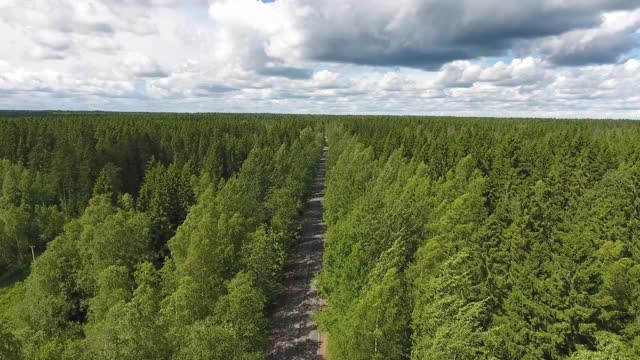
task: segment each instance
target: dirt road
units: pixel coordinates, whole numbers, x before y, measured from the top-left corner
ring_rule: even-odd
[[[323,334],[318,332],[315,323],[312,319],[312,315],[320,309],[323,304],[312,285],[312,281],[316,273],[320,271],[322,263],[323,243],[325,236],[325,226],[323,222],[323,202],[326,167],[326,158],[328,149],[325,145],[318,167],[316,178],[313,185],[312,194],[306,204],[302,237],[294,249],[287,265],[285,280],[286,291],[278,300],[273,318],[273,322],[267,359],[272,360],[282,360],[295,359],[299,360],[324,359],[326,355],[326,340]]]

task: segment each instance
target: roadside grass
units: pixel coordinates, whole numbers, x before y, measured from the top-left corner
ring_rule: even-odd
[[[11,272],[0,276],[0,321],[4,321],[10,324],[17,307],[24,298],[24,291],[23,280],[29,275],[30,269],[26,268],[20,270]]]

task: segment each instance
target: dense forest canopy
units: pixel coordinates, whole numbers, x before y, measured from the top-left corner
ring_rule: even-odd
[[[176,114],[0,112],[0,359],[262,359],[266,352],[270,308],[280,291],[285,260],[300,233],[302,210],[326,136],[329,146],[324,219],[328,227],[323,269],[316,280],[329,305],[316,319],[329,336],[330,359],[635,359],[640,353],[640,124],[624,121],[525,120],[398,117],[207,114]]]
[[[288,251],[300,231],[302,202],[309,188],[323,142],[321,123],[305,119],[246,115],[193,115],[95,114],[73,113],[0,120],[0,182],[2,193],[0,200],[0,272],[4,283],[30,269],[27,279],[2,292],[0,322],[0,358],[55,359],[261,359],[268,332],[268,306],[279,290],[279,280]],[[31,264],[30,245],[35,245],[36,261]]]
[[[363,118],[332,122],[328,127],[330,151],[325,217],[329,227],[320,284],[330,306],[318,318],[329,335],[329,350],[333,359],[634,359],[640,356],[640,127],[634,122],[527,120],[377,119]]]

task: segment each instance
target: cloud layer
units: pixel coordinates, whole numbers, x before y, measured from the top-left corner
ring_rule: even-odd
[[[365,2],[357,0],[277,0],[271,3],[254,0],[132,0],[0,0],[0,39],[6,46],[0,48],[0,108],[137,110],[154,111],[227,111],[428,114],[503,116],[640,117],[640,0],[525,0],[514,2],[491,0],[401,0],[390,2]]]

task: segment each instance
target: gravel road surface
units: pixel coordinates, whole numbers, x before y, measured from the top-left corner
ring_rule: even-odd
[[[286,360],[293,359],[300,360],[325,359],[326,354],[326,339],[324,334],[318,332],[312,315],[320,309],[324,303],[319,297],[312,284],[315,274],[321,270],[324,238],[326,229],[323,220],[323,202],[326,168],[327,146],[325,146],[318,166],[316,178],[313,185],[312,194],[306,202],[302,237],[295,247],[287,264],[284,283],[286,290],[277,301],[273,320],[267,359],[272,360]]]

